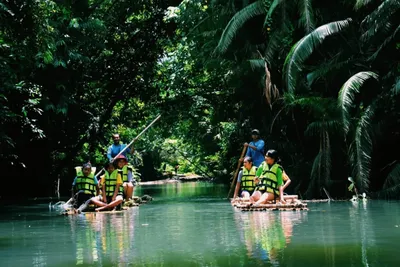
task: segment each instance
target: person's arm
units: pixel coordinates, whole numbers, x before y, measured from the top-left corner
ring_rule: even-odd
[[[94,176],[94,181],[96,188],[96,196],[100,194],[99,182],[98,181],[96,176]]]
[[[107,153],[107,157],[111,163],[112,157],[111,155],[112,151],[112,146],[109,146]]]
[[[265,144],[263,140],[259,140],[256,145],[252,142],[249,144],[249,147],[255,150],[260,152],[263,151]]]
[[[278,168],[276,175],[277,179],[277,183],[280,194],[279,196],[280,198],[280,202],[283,203],[284,203],[283,192],[283,188],[282,183],[283,185],[282,174],[282,169],[280,168]]]
[[[132,172],[133,171],[128,170],[128,175],[127,176],[128,182],[131,182],[133,180],[134,176]]]
[[[285,182],[283,186],[283,191],[288,187],[291,182],[291,180],[289,176],[287,175],[285,171],[283,171],[283,175],[282,173],[283,179]]]

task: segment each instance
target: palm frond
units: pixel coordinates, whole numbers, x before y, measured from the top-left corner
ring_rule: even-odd
[[[323,131],[327,131],[331,133],[340,132],[342,129],[342,122],[338,119],[336,119],[332,118],[334,119],[322,120],[314,121],[308,125],[305,131],[305,134],[309,136],[317,136],[323,132]]]
[[[363,21],[361,23],[362,26],[367,26],[365,27],[369,28],[374,24],[382,22],[386,22],[389,17],[390,17],[400,9],[400,0],[385,0],[371,13],[365,17]]]
[[[372,61],[376,59],[380,52],[389,44],[393,41],[397,40],[396,37],[400,30],[400,24],[393,33],[388,37],[384,40],[377,50],[368,60]]]
[[[295,44],[287,56],[284,65],[284,81],[287,91],[294,91],[296,88],[298,79],[301,79],[300,74],[302,72],[304,63],[320,44],[328,37],[340,32],[349,26],[351,20],[350,18],[345,20],[332,22],[321,26],[316,29],[312,32],[304,37]]]
[[[347,80],[340,90],[338,98],[338,103],[340,108],[342,112],[342,116],[344,129],[346,133],[349,131],[350,119],[350,110],[353,104],[355,98],[355,94],[359,93],[361,88],[366,81],[372,78],[378,79],[378,75],[373,72],[368,71],[366,72],[360,72],[354,75]]]
[[[255,17],[261,15],[265,14],[267,11],[263,0],[259,0],[247,6],[235,14],[229,22],[225,28],[222,34],[218,44],[215,50],[220,53],[224,53],[232,42],[238,31],[246,22]]]
[[[311,112],[315,117],[320,118],[324,118],[328,114],[332,114],[336,113],[337,108],[334,101],[329,98],[320,97],[316,96],[306,96],[304,97],[300,96],[296,96],[294,93],[286,92],[283,97],[284,99],[285,105],[287,108],[291,108],[298,107],[304,110]]]
[[[371,3],[377,0],[357,0],[357,1],[354,7],[355,9],[356,10],[357,10],[365,6],[366,6]]]
[[[252,59],[248,60],[249,63],[251,68],[253,71],[259,69],[265,69],[265,61],[262,59]]]
[[[392,90],[395,95],[398,95],[400,92],[400,77],[398,77],[397,76],[396,81],[394,85]]]
[[[378,197],[397,197],[399,196],[400,188],[400,163],[397,163],[390,172],[386,178],[381,190],[377,193]]]
[[[284,1],[286,0],[274,0],[271,4],[268,10],[268,12],[265,18],[264,24],[264,28],[268,23],[268,20],[272,15],[277,6],[283,2]]]
[[[352,164],[354,168],[353,175],[357,184],[357,188],[359,188],[360,192],[365,192],[368,190],[369,182],[369,176],[371,168],[370,165],[371,159],[372,145],[371,129],[372,131],[371,122],[375,113],[375,109],[376,105],[370,104],[365,110],[362,114],[357,124],[355,135],[353,143],[353,151],[354,155]]]
[[[307,74],[307,81],[310,87],[315,81],[316,81],[322,78],[324,78],[329,74],[334,72],[335,71],[343,69],[343,67],[351,65],[354,61],[354,59],[350,58],[346,60],[341,61],[337,61],[337,58],[333,58],[333,59],[321,64],[313,71]]]
[[[314,30],[315,26],[313,10],[312,5],[312,0],[300,0],[299,3],[300,14],[299,25],[305,29],[306,33],[309,33]]]
[[[331,150],[329,134],[326,130],[320,133],[320,150],[318,154],[314,160],[311,172],[311,180],[308,188],[305,194],[310,198],[311,198],[316,187],[320,190],[322,186],[327,186],[329,182],[331,174],[330,172],[331,168]]]

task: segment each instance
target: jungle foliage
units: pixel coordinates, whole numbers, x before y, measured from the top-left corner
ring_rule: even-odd
[[[132,160],[142,173],[142,180],[156,179],[161,172],[179,164],[182,172],[196,172],[228,183],[245,141],[249,141],[251,128],[259,128],[268,149],[278,149],[285,169],[293,181],[287,191],[309,198],[325,197],[323,187],[334,197],[348,196],[349,176],[353,177],[356,188],[372,197],[397,197],[400,189],[400,164],[398,155],[400,136],[400,56],[400,0],[350,0],[346,1],[286,0],[190,0],[177,1],[139,0],[33,1],[1,0],[0,5],[0,80],[0,155],[3,174],[11,182],[29,179],[29,187],[18,193],[26,195],[54,195],[54,181],[60,178],[66,193],[73,178],[73,167],[88,160],[99,166],[104,163],[107,146],[111,143],[111,133],[118,131],[126,144],[160,113],[163,117],[135,145],[136,153]],[[3,187],[1,195],[7,194],[7,189]]]

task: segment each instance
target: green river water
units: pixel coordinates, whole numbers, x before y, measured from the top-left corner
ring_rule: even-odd
[[[400,266],[400,202],[374,201],[355,203],[350,202],[309,203],[310,211],[294,211],[244,212],[236,211],[225,198],[228,190],[225,186],[199,182],[148,186],[143,186],[135,190],[136,195],[148,194],[154,197],[154,201],[123,213],[109,214],[83,214],[71,216],[64,216],[50,210],[48,204],[35,204],[28,206],[7,206],[2,208],[0,215],[0,266],[201,266],[380,266]]]

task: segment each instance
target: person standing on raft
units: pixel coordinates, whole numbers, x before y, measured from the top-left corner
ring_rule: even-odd
[[[120,137],[118,133],[116,133],[112,135],[112,138],[114,143],[108,148],[107,157],[108,158],[111,163],[113,159],[114,158],[128,145],[124,144],[120,144]],[[121,155],[125,156],[126,159],[127,157],[127,153],[131,153],[132,155],[134,152],[134,150],[132,146],[131,148],[127,148]]]
[[[248,199],[253,194],[255,187],[255,182],[254,180],[256,175],[257,167],[253,165],[253,161],[251,157],[245,157],[243,162],[243,166],[241,171],[239,172],[237,181],[233,197],[235,199],[238,195],[239,189],[241,190],[240,197]]]
[[[260,133],[258,129],[253,129],[251,133],[251,134],[253,141],[249,143],[246,143],[243,145],[247,147],[246,157],[251,157],[253,160],[253,165],[257,167],[258,167],[263,163],[264,159],[264,152],[265,142],[261,139],[260,138]]]
[[[278,152],[274,150],[268,150],[265,156],[265,160],[259,167],[256,174],[256,178],[255,178],[258,183],[256,190],[250,198],[250,203],[260,204],[264,204],[268,201],[279,199],[281,203],[285,203],[283,196],[283,180],[282,178],[283,170],[277,162],[278,158]]]

